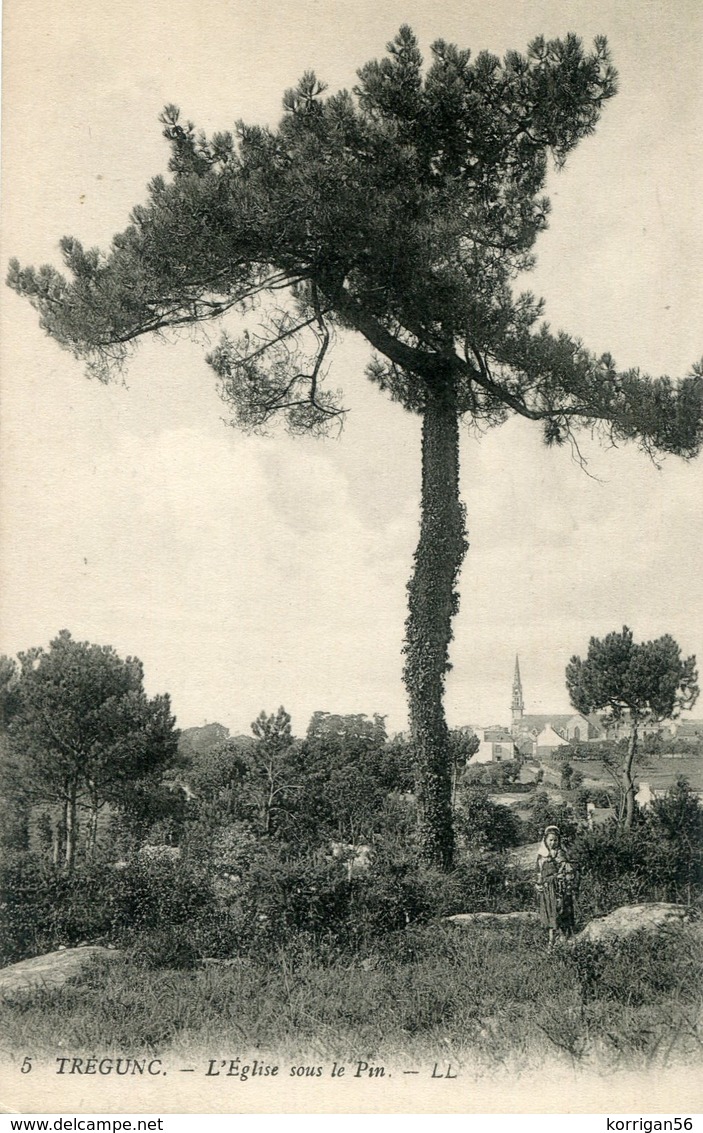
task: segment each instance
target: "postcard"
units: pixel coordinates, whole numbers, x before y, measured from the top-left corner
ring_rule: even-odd
[[[0,563],[1,1105],[7,1113],[677,1113],[700,1112],[700,932],[703,730],[696,657],[703,658],[702,459],[701,11],[697,3],[555,3],[300,0],[293,8],[247,0],[4,1]]]

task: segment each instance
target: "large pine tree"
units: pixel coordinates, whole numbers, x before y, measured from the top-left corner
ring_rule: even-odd
[[[423,841],[428,859],[449,866],[453,850],[448,739],[443,697],[457,580],[467,543],[458,485],[460,420],[492,427],[515,413],[541,423],[547,443],[561,443],[581,424],[618,440],[636,440],[647,450],[692,457],[701,445],[703,373],[699,367],[679,381],[619,371],[610,355],[595,356],[566,334],[553,334],[541,321],[542,306],[530,293],[513,294],[514,277],[532,267],[534,242],[547,223],[549,204],[543,191],[550,158],[560,166],[579,141],[594,130],[603,105],[616,91],[616,77],[604,38],[588,53],[576,36],[532,43],[525,54],[477,55],[437,40],[426,72],[412,30],[403,26],[383,59],[362,67],[357,88],[328,97],[312,72],[284,96],[284,115],[276,130],[245,126],[207,138],[168,106],[161,119],[171,148],[170,177],[153,179],[146,205],[135,207],[128,229],[115,237],[107,255],[67,237],[61,242],[69,279],[50,267],[23,269],[13,261],[8,282],[39,309],[43,327],[103,380],[122,367],[139,336],[256,310],[256,328],[223,338],[209,356],[234,424],[255,431],[280,415],[293,432],[326,432],[344,413],[339,393],[326,385],[328,356],[335,328],[363,334],[375,352],[367,376],[422,421],[421,529],[409,591],[404,677],[418,762]]]

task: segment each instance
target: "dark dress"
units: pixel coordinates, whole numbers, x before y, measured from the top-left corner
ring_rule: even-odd
[[[569,937],[573,934],[575,926],[574,901],[575,872],[560,851],[556,857],[539,857],[537,865],[537,878],[540,922],[547,928],[557,930]]]
[[[559,864],[555,858],[548,857],[538,859],[537,876],[539,911],[540,921],[545,928],[558,929],[558,908],[557,879]]]

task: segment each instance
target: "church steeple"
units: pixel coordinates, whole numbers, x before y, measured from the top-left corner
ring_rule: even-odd
[[[516,725],[522,718],[524,711],[524,703],[518,657],[516,654],[514,677],[512,691],[512,701],[511,708],[513,725]]]

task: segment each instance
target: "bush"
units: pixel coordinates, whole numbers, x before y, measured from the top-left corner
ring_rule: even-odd
[[[582,908],[588,916],[601,915],[623,904],[659,900],[690,904],[700,901],[703,884],[701,829],[702,807],[687,785],[677,784],[664,799],[657,801],[650,811],[641,814],[637,823],[629,831],[613,823],[579,834],[573,845],[573,852],[580,865],[582,877]]]
[[[101,881],[104,886],[104,906],[113,933],[121,939],[127,933],[163,926],[180,925],[195,919],[214,908],[215,900],[208,878],[203,872],[189,867],[182,861],[156,860],[152,862],[133,862],[123,869],[114,870],[115,876],[106,884],[105,873],[101,870]]]
[[[442,906],[442,888],[444,877],[440,872],[424,865],[413,852],[387,851],[376,858],[366,876],[358,879],[359,883],[355,888],[352,910],[354,921],[352,929],[354,943],[366,946],[370,941],[405,928],[409,925],[426,923],[440,911]]]
[[[489,798],[487,789],[481,785],[473,785],[462,788],[458,810],[455,816],[455,828],[468,845],[494,850],[501,850],[518,845],[521,841],[522,825],[521,821],[508,807],[495,803]]]
[[[30,817],[31,809],[28,803],[19,797],[11,799],[0,796],[0,850],[4,853],[15,854],[28,851],[30,839]]]
[[[254,860],[237,889],[235,907],[240,944],[246,951],[282,945],[295,933],[301,931],[318,936],[329,935],[336,936],[348,913],[351,888],[345,864],[341,861],[322,859],[318,855],[308,854],[299,858],[286,858],[286,847],[272,847]]]
[[[549,825],[555,825],[559,828],[563,841],[570,842],[575,836],[577,829],[577,822],[572,808],[566,803],[552,801],[546,792],[540,791],[535,794],[531,804],[531,817],[524,825],[525,837],[526,842],[540,841],[543,836],[545,828]]]
[[[422,923],[434,915],[438,905],[439,875],[422,867],[412,855],[379,857],[373,862],[367,874],[350,878],[345,861],[312,855],[288,860],[272,851],[255,863],[243,878],[232,907],[240,950],[260,955],[262,947],[288,947],[295,935],[323,946],[332,954],[366,947],[371,940],[415,922]]]
[[[171,968],[186,970],[194,968],[201,955],[198,947],[196,935],[191,926],[174,925],[144,931],[130,950],[130,957],[132,961],[150,969]]]
[[[638,933],[613,943],[582,941],[576,942],[567,954],[567,962],[572,967],[579,985],[582,1001],[587,1003],[597,1000],[611,1000],[631,1006],[650,1005],[673,998],[684,1002],[697,997],[700,968],[703,958],[700,939],[676,931],[669,934]]]
[[[650,811],[646,815],[646,823],[652,836],[664,849],[668,871],[669,884],[674,884],[680,891],[688,891],[690,902],[692,889],[700,891],[703,884],[703,808],[697,794],[693,792],[687,779],[681,775],[663,798],[655,800]]]
[[[579,785],[574,791],[571,801],[576,815],[581,819],[586,819],[588,812],[587,803],[592,802],[596,808],[605,808],[613,806],[613,800],[612,793],[605,788],[593,787],[586,787]]]
[[[197,957],[259,956],[283,948],[289,951],[297,941],[327,957],[363,951],[380,938],[455,912],[515,909],[524,898],[510,882],[504,859],[498,854],[484,853],[463,862],[449,875],[425,866],[413,852],[390,842],[378,849],[368,873],[349,878],[346,862],[312,853],[296,857],[292,848],[280,843],[256,844],[244,864],[238,838],[222,847],[229,866],[229,851],[234,852],[241,872],[225,890],[211,870],[210,878],[186,861],[129,862],[125,867],[82,866],[69,875],[26,855],[5,866],[0,879],[5,899],[0,909],[4,963],[85,941],[132,945],[134,957],[146,966],[191,967]]]
[[[501,791],[521,790],[524,786],[518,782],[521,765],[521,761],[516,760],[500,762],[468,765],[461,775],[461,782],[466,785],[481,784],[492,790]],[[529,785],[523,785],[529,790]]]
[[[504,855],[499,853],[484,852],[459,862],[456,868],[449,875],[442,875],[443,879],[438,896],[438,912],[447,915],[463,912],[509,912],[534,904],[534,892],[532,880],[528,881],[517,874],[510,866]]]
[[[2,941],[1,960],[5,963],[58,948],[86,942],[107,941],[113,943],[132,942],[136,934],[157,928],[167,929],[189,923],[211,911],[215,905],[214,895],[204,875],[188,868],[181,862],[132,862],[123,868],[98,864],[82,865],[69,874],[29,855],[22,855],[5,863],[0,870],[0,937]]]
[[[570,762],[564,762],[561,767],[561,788],[567,790],[577,790],[581,787],[584,777],[583,773],[578,769],[574,769]]]
[[[43,950],[39,942],[42,938],[42,928],[50,921],[51,903],[48,887],[45,882],[41,861],[27,853],[10,856],[0,865],[0,963],[6,965],[30,955],[35,955]]]
[[[485,911],[514,909],[533,897],[530,886],[527,899],[499,854],[482,853],[478,858],[466,860],[448,875],[423,864],[416,854],[392,844],[378,849],[367,873],[349,878],[345,863],[316,855],[292,858],[272,843],[266,855],[256,860],[240,881],[227,914],[230,919],[225,942],[212,925],[209,945],[200,945],[207,955],[230,954],[234,951],[256,956],[263,951],[285,947],[288,953],[297,939],[331,957],[366,950],[381,938],[446,915],[469,910]]]

